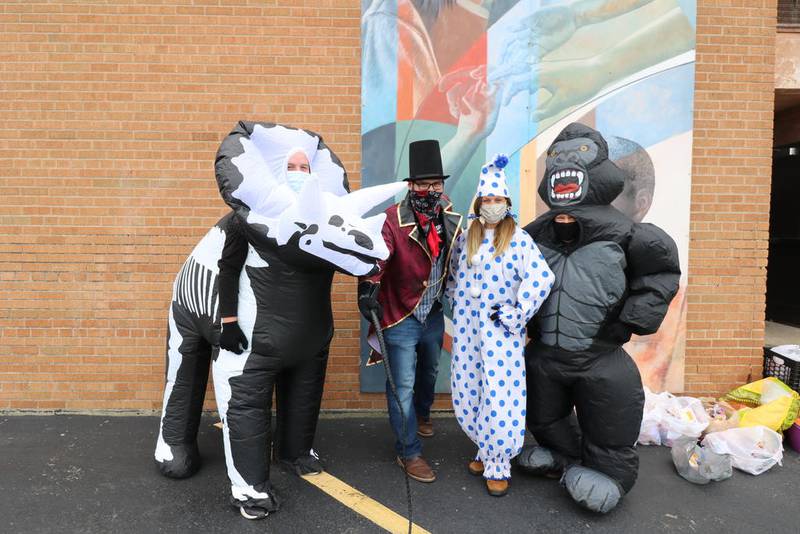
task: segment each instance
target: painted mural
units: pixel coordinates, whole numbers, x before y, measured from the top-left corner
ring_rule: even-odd
[[[547,209],[535,192],[544,169],[544,151],[566,123],[581,122],[601,131],[608,141],[611,159],[628,172],[628,182],[614,205],[635,220],[655,223],[667,231],[679,246],[682,271],[681,289],[658,333],[632,339],[625,347],[639,365],[644,384],[654,390],[682,391],[686,328],[686,274],[688,262],[696,0],[362,0],[362,184],[369,186],[403,179],[407,170],[407,146],[414,140],[436,138],[441,144],[447,191],[460,213],[466,213],[475,190],[481,164],[494,153],[503,152],[511,156],[506,172],[518,221],[524,226]],[[382,368],[361,366],[361,391],[384,391]],[[437,390],[446,391],[449,384],[449,350],[442,353]],[[366,361],[366,343],[362,340],[362,361]]]

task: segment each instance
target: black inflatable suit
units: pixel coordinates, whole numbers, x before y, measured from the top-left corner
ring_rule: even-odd
[[[551,209],[525,228],[539,246],[556,278],[552,292],[528,326],[530,340],[526,350],[528,404],[526,423],[539,445],[524,449],[518,459],[519,466],[534,473],[551,476],[563,472],[561,482],[576,502],[591,510],[607,513],[635,483],[638,471],[638,456],[634,447],[640,430],[644,399],[641,379],[636,365],[621,346],[634,334],[643,335],[656,333],[679,286],[680,270],[676,244],[666,233],[652,224],[635,223],[609,204],[624,188],[624,174],[608,157],[608,146],[600,133],[584,125],[572,123],[561,132],[548,149],[545,174],[537,192]],[[554,221],[560,213],[574,217],[572,224]],[[577,413],[577,429],[572,409]]]
[[[216,172],[220,193],[234,211],[220,220],[196,246],[175,280],[169,318],[169,333],[167,343],[167,379],[161,425],[155,453],[156,462],[164,475],[175,478],[191,476],[201,463],[196,441],[210,363],[213,370],[216,403],[223,422],[223,435],[233,503],[248,518],[260,518],[278,509],[278,502],[269,482],[270,450],[302,473],[305,465],[318,469],[312,446],[320,407],[329,346],[334,331],[330,295],[334,270],[355,276],[374,273],[378,261],[389,256],[381,235],[385,215],[363,218],[366,212],[404,188],[404,183],[367,188],[349,194],[346,174],[340,161],[315,133],[268,123],[241,122],[221,144],[216,160]],[[219,348],[219,261],[229,233],[235,230],[246,235],[248,252],[238,282],[238,322],[248,342],[248,349],[239,354]],[[298,190],[291,188],[286,176],[287,154],[300,148],[308,157],[312,172]],[[277,427],[273,435],[271,428],[272,391],[276,391]]]

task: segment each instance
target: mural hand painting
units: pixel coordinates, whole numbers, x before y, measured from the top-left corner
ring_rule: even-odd
[[[442,161],[449,178],[445,188],[457,211],[467,212],[474,197],[477,175],[490,153],[508,152],[510,198],[523,218],[530,221],[550,208],[533,193],[546,163],[546,149],[567,123],[580,122],[603,132],[609,142],[611,159],[625,171],[625,187],[613,205],[638,222],[658,223],[677,244],[685,271],[688,243],[696,5],[694,0],[556,0],[547,2],[374,0],[363,3],[362,108],[363,184],[379,184],[397,180],[397,172],[407,164],[409,144],[420,139],[438,139],[442,147]],[[653,390],[682,390],[686,307],[685,291],[681,288],[658,332],[645,335],[634,334],[626,347],[640,366],[643,381]],[[382,391],[383,379],[377,369],[361,369],[362,391]],[[440,368],[447,370],[450,354],[443,354]],[[447,391],[448,380],[440,380],[439,391]],[[369,358],[365,342],[361,358]]]

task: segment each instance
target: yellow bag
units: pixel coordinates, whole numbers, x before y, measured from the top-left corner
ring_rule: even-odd
[[[800,411],[800,395],[774,376],[763,379],[737,388],[727,394],[724,399],[754,406],[754,408],[745,408],[739,411],[740,419],[739,427],[765,426],[773,430],[780,432],[790,427]]]

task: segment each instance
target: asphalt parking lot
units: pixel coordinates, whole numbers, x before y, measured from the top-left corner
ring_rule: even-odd
[[[221,436],[213,417],[204,417],[199,441],[205,464],[193,478],[177,481],[161,477],[151,458],[159,419],[145,416],[6,415],[0,417],[0,532],[16,533],[61,532],[203,532],[358,533],[386,532],[381,527],[301,478],[275,468],[272,479],[283,502],[282,510],[263,521],[245,521],[230,504]],[[556,481],[515,474],[507,497],[489,497],[481,480],[468,474],[465,466],[475,451],[450,414],[436,414],[436,436],[426,441],[424,453],[438,471],[438,480],[432,484],[412,483],[415,524],[431,533],[632,532],[766,533],[796,531],[800,518],[800,455],[787,450],[782,466],[756,477],[735,470],[731,480],[695,487],[675,474],[667,447],[640,447],[641,467],[638,484],[617,509],[603,517],[577,508]],[[406,505],[402,472],[393,462],[390,431],[385,416],[325,415],[320,422],[316,446],[331,475],[394,512],[405,515]]]

